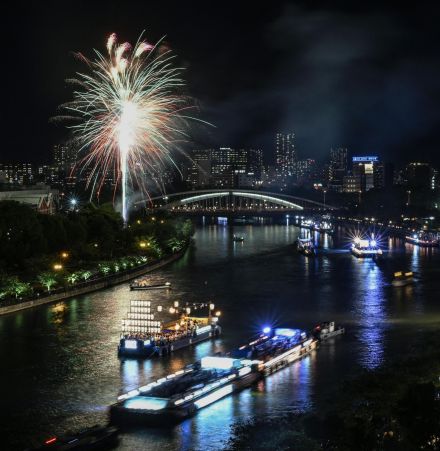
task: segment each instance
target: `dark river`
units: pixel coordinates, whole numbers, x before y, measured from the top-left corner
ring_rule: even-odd
[[[346,326],[347,335],[326,342],[312,355],[269,377],[257,386],[213,404],[173,429],[142,429],[123,434],[119,450],[220,450],[230,436],[230,428],[233,423],[253,415],[275,416],[288,411],[305,409],[329,402],[341,380],[362,368],[376,368],[393,356],[405,354],[410,346],[418,345],[420,331],[440,326],[440,250],[418,248],[396,239],[385,240],[387,261],[378,267],[372,260],[358,260],[348,252],[348,237],[341,231],[334,237],[314,235],[320,246],[317,258],[309,259],[297,253],[292,245],[300,232],[294,225],[254,225],[234,226],[234,231],[245,236],[245,243],[233,243],[229,227],[212,225],[198,228],[193,245],[181,260],[151,275],[152,281],[171,281],[173,291],[131,292],[126,284],[57,304],[38,308],[0,318],[0,382],[2,449],[22,449],[53,434],[106,422],[108,407],[119,394],[161,377],[204,355],[241,344],[265,325],[289,325],[309,329],[318,321],[333,320]],[[143,361],[118,359],[116,352],[121,323],[129,302],[132,298],[151,300],[153,305],[171,306],[174,300],[187,302],[212,300],[222,312],[223,335],[218,340],[201,344],[193,349],[177,352],[170,358]],[[412,286],[397,288],[390,286],[391,272],[402,269],[417,272],[418,282]]]

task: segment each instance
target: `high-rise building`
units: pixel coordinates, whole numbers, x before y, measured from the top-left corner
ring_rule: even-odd
[[[301,185],[310,184],[317,181],[318,177],[317,173],[317,169],[315,160],[311,159],[307,159],[298,161],[297,161],[295,170],[296,174],[297,183]]]
[[[359,178],[361,187],[361,191],[368,191],[373,188],[379,188],[384,186],[384,167],[377,156],[353,156],[352,162],[353,166],[352,167],[353,175]]]
[[[283,179],[294,175],[295,165],[297,161],[297,158],[294,140],[295,140],[295,133],[276,133],[275,165],[277,174],[278,177]]]
[[[34,168],[31,163],[0,163],[0,178],[2,179],[3,183],[15,185],[27,185],[31,184],[35,182],[35,177]]]
[[[185,176],[185,180],[193,187],[203,187],[207,186],[211,184],[211,177],[212,155],[213,149],[203,149],[201,150],[193,150],[191,153],[191,161],[187,166],[187,170]]]
[[[62,169],[64,170],[69,169],[76,163],[77,159],[77,150],[71,146],[63,144],[58,144],[53,146],[53,160],[54,166],[58,169]]]
[[[329,189],[340,192],[342,192],[343,188],[343,179],[346,174],[348,169],[347,162],[348,151],[347,148],[341,148],[331,149],[330,152],[329,180]]]
[[[433,176],[435,180],[434,171],[429,163],[417,162],[412,162],[407,165],[405,173],[406,183],[409,187],[414,189],[421,188],[427,188],[432,189],[433,183]]]

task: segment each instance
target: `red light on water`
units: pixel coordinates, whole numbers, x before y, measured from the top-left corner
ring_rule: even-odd
[[[58,438],[54,437],[52,438],[51,438],[47,440],[46,440],[44,444],[47,445],[54,443],[57,439]]]

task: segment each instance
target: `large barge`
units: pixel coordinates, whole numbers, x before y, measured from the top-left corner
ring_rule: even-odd
[[[138,423],[148,425],[165,425],[181,421],[193,415],[199,410],[220,399],[250,386],[258,380],[282,368],[308,354],[317,347],[318,340],[307,337],[306,333],[296,329],[275,329],[273,333],[269,330],[251,342],[233,351],[227,356],[209,356],[176,372],[118,397],[118,401],[110,407],[110,417],[112,423]]]
[[[155,319],[155,315],[152,311],[150,301],[138,300],[131,300],[130,308],[122,324],[122,330],[118,348],[118,356],[145,358],[166,356],[177,350],[196,344],[209,339],[218,337],[221,333],[221,328],[218,322],[218,316],[210,314],[214,308],[214,304],[198,304],[198,306],[209,307],[208,317],[191,316],[191,307],[187,307],[179,314],[177,307],[173,307],[169,310],[173,315],[177,315],[177,319],[165,323]]]

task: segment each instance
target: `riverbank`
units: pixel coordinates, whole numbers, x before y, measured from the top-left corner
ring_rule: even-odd
[[[109,276],[105,276],[70,288],[59,291],[43,297],[39,297],[10,305],[0,307],[0,315],[4,315],[46,304],[57,302],[81,295],[113,286],[125,282],[163,267],[177,260],[183,256],[189,247],[189,242],[183,249],[170,256],[163,258],[151,263],[147,263],[138,267],[115,274]]]

